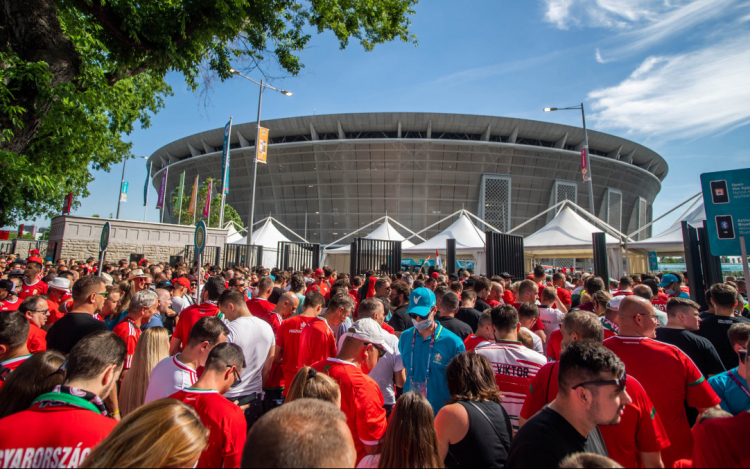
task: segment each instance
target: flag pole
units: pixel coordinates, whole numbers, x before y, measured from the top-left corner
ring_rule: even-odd
[[[164,190],[164,199],[166,199],[168,180],[168,171],[169,167],[168,165],[165,169]],[[164,220],[164,215],[165,209],[164,205],[166,205],[166,200],[163,200],[162,203],[161,214],[160,219],[160,223],[164,223],[163,218]]]

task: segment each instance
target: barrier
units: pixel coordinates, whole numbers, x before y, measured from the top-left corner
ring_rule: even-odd
[[[394,275],[401,270],[402,246],[400,241],[378,240],[363,238],[358,238],[351,243],[350,270],[351,277],[363,274],[368,271],[375,271],[379,276],[388,275]]]
[[[223,265],[225,269],[232,268],[236,266],[239,266],[247,268],[254,268],[263,264],[263,246],[257,245],[225,244],[224,248]]]
[[[317,269],[320,265],[320,244],[291,242],[278,242],[277,261],[277,267],[284,270],[291,271],[302,271],[307,268]]]
[[[490,277],[504,272],[508,273],[518,279],[522,279],[525,277],[524,270],[524,242],[522,236],[499,233],[492,231],[486,231],[486,252],[487,276]]]

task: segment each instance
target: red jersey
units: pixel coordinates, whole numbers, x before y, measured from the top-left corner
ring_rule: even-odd
[[[496,300],[490,299],[489,298],[484,301],[491,307],[489,308],[494,308],[501,305],[501,302]]]
[[[32,284],[28,284],[25,278],[22,281],[21,290],[17,294],[18,298],[22,300],[30,296],[37,295],[47,295],[48,291],[48,285],[40,280],[38,280]]]
[[[514,295],[512,291],[508,289],[505,289],[503,293],[503,302],[506,304],[513,304],[515,303],[515,299]]]
[[[489,343],[489,340],[479,336],[473,334],[469,336],[464,340],[465,348],[467,352],[475,349],[479,345],[485,342]]]
[[[624,467],[633,468],[639,468],[643,466],[639,456],[640,452],[658,452],[669,446],[670,442],[660,418],[656,412],[654,406],[640,383],[629,375],[627,385],[627,391],[633,402],[626,406],[620,423],[615,426],[599,426],[610,457]],[[533,379],[520,416],[527,420],[556,398],[558,391],[558,380],[559,364],[551,363],[544,366]]]
[[[283,372],[280,364],[273,362],[266,384],[263,388],[272,389],[280,389],[285,387],[285,382]],[[277,345],[278,344],[282,319],[278,313],[272,311],[267,313],[259,314],[256,316],[267,322],[272,327]],[[268,301],[260,300],[249,300],[252,301],[258,301],[261,303],[268,303],[272,306],[275,306]]]
[[[0,465],[4,467],[79,467],[97,444],[107,437],[116,425],[118,421],[103,416],[97,412],[83,408],[71,406],[48,406],[42,407],[35,403],[30,409],[11,415],[0,420]]]
[[[46,338],[46,332],[31,322],[27,342],[27,347],[29,351],[34,354],[46,351],[47,347]]]
[[[261,317],[269,313],[273,312],[276,306],[268,301],[267,299],[259,298],[251,299],[246,301],[247,306],[249,310],[254,316]]]
[[[131,369],[132,361],[141,333],[140,329],[129,317],[125,317],[120,323],[115,326],[113,333],[124,340],[127,348],[127,354],[123,370]]]
[[[622,296],[629,296],[633,295],[633,293],[632,291],[620,290],[613,294],[613,297]]]
[[[243,411],[239,407],[228,400],[214,390],[207,390],[188,388],[169,396],[194,408],[198,414],[203,424],[209,431],[208,445],[201,455],[197,464],[197,468],[239,468],[246,439],[247,431],[247,426]]]
[[[742,412],[736,416],[724,418],[711,419],[693,427],[692,432],[695,441],[700,442],[693,447],[692,462],[694,468],[712,468],[725,467],[729,468],[740,467],[746,468],[750,466],[750,446],[746,441],[747,430],[750,425],[750,413]]]
[[[221,317],[218,306],[215,303],[207,302],[200,305],[196,304],[190,306],[184,309],[180,314],[178,323],[174,330],[172,338],[178,338],[181,342],[181,349],[183,349],[187,343],[192,328],[201,318],[205,317],[214,316]]]
[[[384,330],[390,334],[393,335],[395,335],[395,330],[389,325],[385,322],[384,321],[381,327]]]
[[[17,297],[16,301],[12,302],[8,300],[3,300],[5,301],[0,302],[0,312],[8,312],[17,311],[22,301],[21,299]]]
[[[561,346],[563,338],[560,328],[551,333],[548,338],[547,345],[547,356],[548,360],[553,361],[559,361],[561,353]]]
[[[59,320],[66,314],[70,312],[73,308],[73,301],[71,296],[67,292],[61,297],[59,302],[49,299],[47,300],[50,311],[50,314],[47,321],[47,324],[52,324]]]
[[[567,290],[563,288],[557,287],[557,295],[562,304],[565,305],[569,309],[572,304],[571,293],[567,291]]]
[[[377,383],[367,375],[356,365],[333,358],[314,363],[312,367],[318,371],[326,374],[339,384],[341,392],[341,409],[347,417],[347,423],[351,432],[357,452],[357,465],[366,455],[364,446],[376,446],[384,435],[387,425],[386,415],[382,393]]]
[[[659,310],[663,312],[667,312],[667,307],[668,299],[667,299],[656,298],[652,299],[652,305]]]
[[[298,370],[304,366],[310,366],[315,363],[337,355],[337,346],[333,332],[325,319],[318,317],[310,321],[302,330],[300,336],[298,360]]]
[[[280,331],[277,337],[276,345],[282,349],[282,361],[281,365],[285,384],[290,385],[285,387],[284,396],[286,396],[287,391],[299,369],[298,365],[299,353],[299,347],[302,331],[315,318],[298,315],[284,320],[281,324]]]
[[[640,381],[646,391],[651,398],[667,432],[668,437],[672,444],[661,453],[665,467],[671,467],[675,461],[690,458],[693,450],[693,441],[685,410],[685,405],[699,409],[716,406],[721,401],[692,361],[677,347],[651,339],[636,337],[624,337],[619,335],[604,341],[604,345],[612,350],[625,363],[628,374]]]
[[[305,296],[312,291],[316,291],[320,293],[328,300],[330,293],[330,288],[326,282],[321,282],[321,285],[312,284],[307,288],[305,292]]]
[[[7,369],[11,372],[18,368],[21,364],[31,357],[31,355],[24,355],[1,362],[0,361],[0,366],[1,366]],[[8,374],[0,380],[0,386],[1,388],[4,381],[8,379]]]

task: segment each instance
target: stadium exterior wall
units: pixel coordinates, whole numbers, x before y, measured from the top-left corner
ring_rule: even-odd
[[[378,113],[313,116],[265,121],[262,125],[270,129],[269,165],[259,164],[255,221],[270,214],[312,242],[330,243],[386,214],[417,232],[463,207],[503,230],[515,227],[564,198],[572,198],[588,210],[588,190],[580,175],[580,151],[583,146],[583,131],[579,128],[543,122],[485,116],[409,113]],[[628,234],[652,220],[651,206],[669,169],[664,159],[652,150],[625,139],[589,130],[596,214]],[[180,173],[186,172],[186,195],[195,177],[220,179],[223,129],[216,129],[177,140],[156,151],[149,159],[154,163],[153,184],[157,191],[165,168],[169,167],[167,193],[177,190]],[[234,125],[231,138],[230,189],[227,200],[247,222],[249,207],[255,123]],[[552,214],[520,229],[517,234],[529,235],[543,226]],[[452,223],[450,219],[422,235],[431,237]],[[638,236],[642,240],[650,236],[650,228]],[[171,220],[169,208],[165,214],[165,222]]]

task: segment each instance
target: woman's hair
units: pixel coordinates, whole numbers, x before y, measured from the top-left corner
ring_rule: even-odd
[[[154,327],[145,330],[139,340],[134,354],[131,368],[123,379],[119,397],[119,404],[122,416],[126,416],[137,408],[144,404],[146,394],[152,370],[160,361],[169,356],[169,340],[167,330],[162,327]]]
[[[36,398],[41,395],[50,392],[55,386],[63,384],[65,371],[60,369],[65,360],[65,356],[56,351],[47,351],[34,355],[22,363],[14,372],[10,374],[0,390],[0,419],[28,409]]]
[[[484,356],[469,352],[464,352],[454,357],[447,366],[446,377],[451,398],[447,403],[451,404],[461,401],[493,401],[501,404],[502,397],[496,382],[491,362]]]
[[[319,399],[330,402],[338,406],[340,405],[340,387],[332,378],[322,373],[318,373],[315,369],[305,366],[300,369],[296,375],[289,388],[285,403],[291,402],[297,399],[306,398],[312,398]]]
[[[176,399],[166,398],[151,402],[137,409],[123,419],[114,429],[107,438],[97,445],[80,468],[139,468],[143,467],[164,468],[188,467],[196,462],[207,445],[208,439],[208,431],[203,425],[194,409]]]
[[[124,311],[128,309],[132,297],[135,293],[135,288],[132,281],[123,280],[119,284],[119,290],[122,292],[119,304],[116,310],[116,314],[120,314]]]
[[[438,442],[434,422],[434,413],[428,400],[420,394],[413,392],[408,392],[400,397],[394,407],[385,433],[380,445],[380,451],[379,468],[441,468],[445,466],[439,455]]]
[[[609,292],[601,290],[597,292],[591,297],[591,301],[596,303],[601,306],[606,308],[607,304],[613,297]]]

